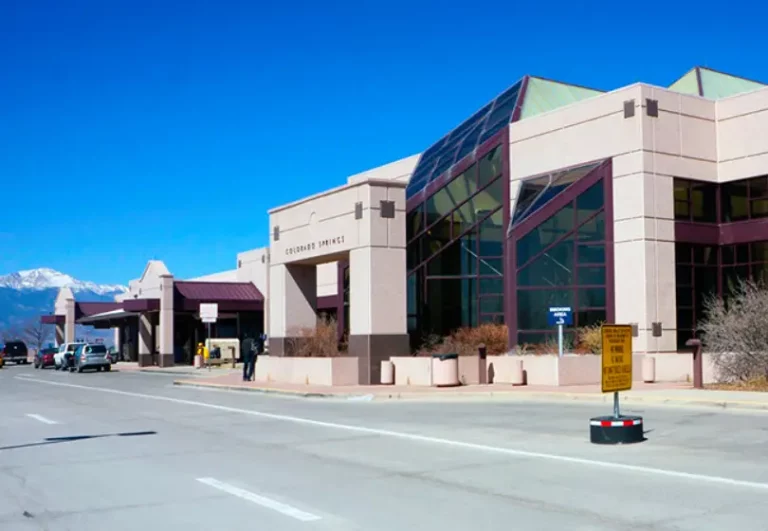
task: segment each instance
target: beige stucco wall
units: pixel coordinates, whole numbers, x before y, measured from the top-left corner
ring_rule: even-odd
[[[511,197],[514,206],[521,180],[536,175],[607,158],[613,159],[613,185],[616,323],[638,323],[640,333],[633,343],[636,352],[663,352],[676,350],[673,177],[681,177],[717,181],[717,134],[715,122],[715,102],[643,84],[636,84],[510,125]],[[658,100],[659,117],[646,116],[646,98]],[[625,119],[623,107],[626,100],[635,100],[635,115]],[[652,337],[652,322],[662,322],[663,333],[661,338]]]
[[[761,175],[768,173],[768,87],[756,91],[727,98],[717,102],[716,107],[718,141],[717,145],[719,166],[718,171],[720,182],[726,182]]]
[[[351,304],[355,309],[350,318],[351,334],[405,333],[405,183],[372,179],[353,183],[270,211],[271,262],[270,267],[270,294],[286,293],[290,304],[278,296],[270,297],[270,337],[285,337],[291,329],[313,326],[314,316],[309,310],[314,303],[306,292],[314,282],[314,296],[334,294],[337,280],[336,260],[349,258],[350,262]],[[381,200],[394,202],[396,214],[393,220],[380,215]],[[355,203],[362,204],[362,219],[355,219]],[[275,227],[279,227],[279,238],[274,240]],[[314,273],[300,269],[314,268]],[[372,300],[380,301],[373,306]]]
[[[145,270],[140,278],[129,282],[126,298],[137,299],[159,299],[161,294],[161,276],[170,274],[169,270],[162,261],[156,260],[150,260],[145,267]]]

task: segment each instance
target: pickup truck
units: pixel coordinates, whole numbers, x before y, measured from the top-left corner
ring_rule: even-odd
[[[6,343],[2,350],[1,354],[5,363],[12,362],[19,364],[28,364],[28,350],[25,343],[21,341],[11,341]]]

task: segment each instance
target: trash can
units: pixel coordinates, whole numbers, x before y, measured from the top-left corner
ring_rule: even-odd
[[[655,383],[655,358],[648,356],[644,356],[642,363],[642,374],[643,382],[648,383]]]
[[[447,354],[434,354],[432,358],[432,382],[433,386],[441,387],[456,386],[460,384],[459,380],[458,361],[458,354],[453,353]]]
[[[524,385],[525,381],[523,365],[523,360],[512,360],[511,375],[511,381],[512,385]]]

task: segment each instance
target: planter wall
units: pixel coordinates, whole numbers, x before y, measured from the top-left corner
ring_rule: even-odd
[[[646,356],[653,357],[656,361],[655,374],[656,382],[693,382],[693,357],[692,353],[669,353],[665,354],[647,354]],[[711,354],[703,353],[703,380],[705,384],[716,383],[716,373]]]
[[[394,369],[395,385],[402,386],[432,386],[432,366],[430,357],[415,357],[409,356],[407,357],[391,357],[390,360],[394,365]]]
[[[358,357],[312,358],[258,356],[253,378],[257,381],[312,385],[342,386],[359,384]]]

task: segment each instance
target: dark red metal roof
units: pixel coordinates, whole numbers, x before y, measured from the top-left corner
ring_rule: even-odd
[[[175,281],[174,285],[178,293],[187,300],[191,300],[207,302],[232,301],[250,301],[255,302],[264,300],[263,295],[253,283],[249,282],[216,282],[194,281]]]
[[[65,324],[65,316],[61,315],[41,315],[41,324],[57,324],[61,325]]]
[[[124,308],[121,302],[77,302],[75,310],[76,318],[86,317],[97,314],[116,310]]]

